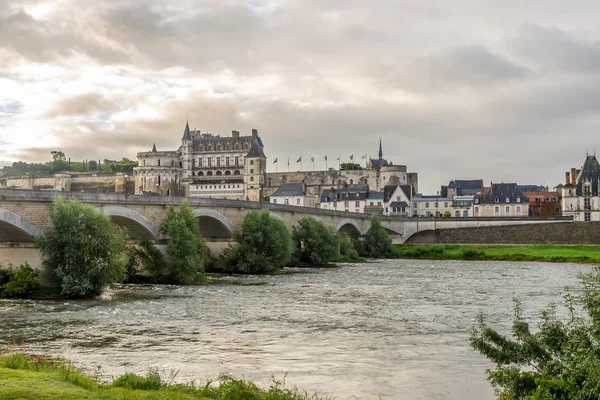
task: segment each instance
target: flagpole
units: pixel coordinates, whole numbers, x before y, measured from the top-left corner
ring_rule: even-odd
[[[315,166],[314,157],[312,159],[313,168],[313,172],[315,170]]]

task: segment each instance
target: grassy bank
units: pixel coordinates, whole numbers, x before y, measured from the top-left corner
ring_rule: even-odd
[[[397,257],[402,258],[427,259],[486,260],[505,261],[533,261],[587,263],[600,263],[600,245],[425,245],[421,246],[407,245],[396,245]]]
[[[127,373],[117,378],[112,382],[104,384],[79,372],[68,362],[40,356],[27,356],[21,353],[0,354],[0,399],[74,400],[78,399],[97,400],[164,400],[168,399],[179,400],[197,399],[288,400],[325,399],[316,395],[310,396],[297,390],[286,389],[281,381],[272,381],[268,388],[262,389],[251,383],[225,376],[213,381],[208,381],[201,384],[176,384],[166,382],[157,371],[150,371],[144,376]]]

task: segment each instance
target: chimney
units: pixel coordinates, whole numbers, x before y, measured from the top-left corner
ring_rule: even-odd
[[[568,171],[566,172],[565,173],[565,179],[566,185],[569,185],[570,183],[570,172]]]
[[[571,182],[572,184],[576,184],[577,178],[577,173],[576,168],[571,168]]]
[[[232,141],[235,145],[236,144],[239,142],[239,132],[234,130],[232,132]]]
[[[304,179],[303,181],[302,179],[303,189],[303,194],[306,195],[307,193],[307,186]]]
[[[257,129],[252,129],[252,141],[255,141],[258,137],[258,133]]]
[[[493,193],[493,183],[491,180],[490,185],[490,193]]]

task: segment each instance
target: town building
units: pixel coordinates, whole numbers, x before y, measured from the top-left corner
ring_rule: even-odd
[[[484,188],[483,181],[482,179],[477,179],[475,180],[454,180],[450,181],[448,185],[441,186],[440,196],[445,197],[452,198],[456,196],[471,195],[475,195],[482,192]]]
[[[600,198],[599,194],[600,176],[600,165],[595,155],[587,155],[583,165],[581,169],[571,168],[570,172],[565,172],[565,185],[560,186],[561,194],[561,208],[563,216],[571,216],[577,221],[587,222],[592,221],[600,221]]]
[[[561,203],[558,191],[532,191],[530,192],[521,192],[529,198],[529,216],[557,216],[561,215]]]
[[[353,184],[341,189],[337,189],[333,188],[324,190],[318,202],[319,208],[332,210],[361,213],[390,215],[401,216],[410,216],[410,210],[411,188],[407,185],[387,185],[380,191],[371,191],[367,184]]]
[[[301,182],[288,182],[290,183],[285,183],[279,186],[275,192],[270,197],[270,202],[273,204],[281,204],[305,207],[315,207],[316,203],[316,198],[314,194],[312,194],[305,184]]]
[[[412,205],[411,212],[413,217],[447,217],[454,216],[454,210],[452,206],[453,201],[453,197],[445,197],[437,195],[426,195],[418,194],[412,197]]]
[[[478,217],[525,217],[529,215],[529,199],[520,190],[516,183],[491,183],[489,191],[483,194],[475,196],[473,208],[473,216]]]

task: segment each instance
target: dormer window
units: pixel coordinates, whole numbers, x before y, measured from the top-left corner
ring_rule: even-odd
[[[516,202],[519,203],[521,202],[521,198],[519,197],[517,197]]]
[[[499,199],[497,196],[495,199],[495,203],[499,203]]]
[[[506,203],[510,203],[510,198],[508,197],[506,197],[505,201]]]

